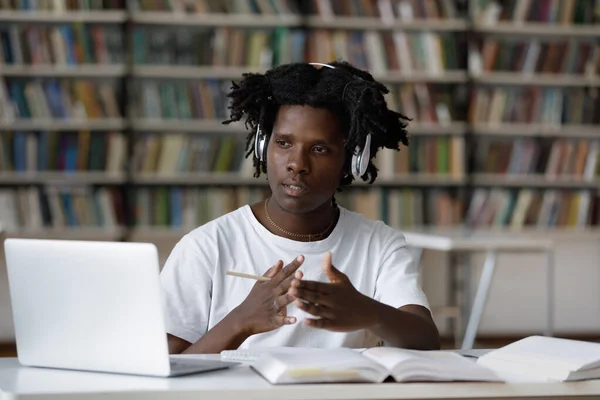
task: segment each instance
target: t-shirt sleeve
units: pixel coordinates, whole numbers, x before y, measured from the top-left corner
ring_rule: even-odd
[[[211,301],[212,275],[212,265],[210,251],[210,239],[202,240],[205,246],[201,246],[199,241],[195,238],[187,235],[176,245],[167,260],[161,272],[160,277],[164,318],[167,332],[191,343],[195,343],[207,330],[209,320]]]
[[[418,274],[418,266],[414,264],[414,259],[407,246],[404,236],[399,232],[394,230],[390,237],[382,258],[382,262],[377,279],[374,299],[378,301],[391,306],[397,308],[407,305],[420,305],[430,309],[429,304],[427,299],[419,284]]]

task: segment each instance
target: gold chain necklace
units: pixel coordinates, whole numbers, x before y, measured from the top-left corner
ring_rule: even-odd
[[[315,240],[319,240],[324,237],[334,224],[335,220],[335,215],[332,216],[332,220],[327,229],[320,233],[314,234],[299,234],[290,232],[278,226],[271,218],[268,211],[268,197],[265,201],[265,213],[268,220],[272,226],[281,232],[289,236],[301,239],[308,239],[309,242]]]

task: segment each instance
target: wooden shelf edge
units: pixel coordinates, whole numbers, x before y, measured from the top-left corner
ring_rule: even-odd
[[[493,186],[516,187],[525,187],[527,186],[537,188],[558,188],[587,188],[592,189],[600,187],[600,177],[595,177],[592,181],[585,180],[581,177],[577,176],[558,176],[554,178],[547,178],[541,174],[497,174],[475,173],[471,175],[473,184],[479,186]]]
[[[473,126],[473,134],[485,136],[508,136],[512,135],[517,136],[570,136],[584,138],[600,138],[600,127],[595,125],[581,125],[569,124],[558,126],[538,124],[515,123],[495,124],[475,123]]]
[[[171,133],[175,132],[200,133],[208,133],[206,134],[217,133],[248,134],[243,124],[230,124],[228,125],[222,124],[220,120],[208,120],[204,119],[182,120],[147,119],[136,119],[132,119],[131,128],[136,131],[155,132],[164,132]]]
[[[0,66],[0,75],[7,76],[17,76],[29,77],[46,76],[69,77],[120,77],[126,74],[126,67],[123,65],[102,65],[98,64],[80,65],[11,65],[5,64]]]
[[[552,74],[512,72],[486,72],[488,71],[477,74],[470,73],[474,82],[481,84],[515,85],[522,86],[585,86],[595,87],[600,86],[600,79],[597,77],[589,77],[584,75]]]
[[[373,17],[353,17],[337,16],[330,18],[325,18],[313,15],[307,18],[306,25],[311,28],[336,29],[353,29],[392,30],[405,30],[420,31],[424,30],[443,31],[462,31],[466,30],[468,25],[467,20],[463,19],[417,19],[410,21],[395,20],[389,23],[379,18]]]
[[[104,23],[121,23],[126,21],[127,17],[127,12],[118,10],[109,10],[107,11],[67,11],[63,12],[43,11],[0,11],[0,22],[23,22],[28,23],[32,22],[47,23],[93,22]]]
[[[104,118],[102,119],[78,120],[40,119],[5,121],[0,121],[0,129],[5,130],[19,130],[23,131],[42,130],[104,130],[108,131],[115,130],[121,130],[125,129],[126,125],[125,119],[119,119]]]
[[[452,122],[448,125],[436,123],[431,124],[425,123],[413,122],[409,122],[407,129],[410,136],[411,135],[457,135],[466,134],[469,125],[465,122]]]
[[[140,11],[131,14],[131,21],[138,24],[198,26],[259,27],[273,27],[287,26],[289,27],[300,26],[302,22],[302,17],[295,15],[265,15],[243,14],[230,14],[214,13],[198,14],[162,12]]]
[[[0,172],[0,184],[5,185],[34,184],[102,184],[110,185],[119,184],[125,184],[127,180],[125,173],[93,172],[73,171],[75,172],[63,171],[59,171],[45,172],[42,171],[38,172],[14,172],[8,173],[4,172]]]
[[[272,67],[234,66],[214,66],[210,65],[190,66],[180,66],[176,67],[163,65],[138,65],[133,67],[132,76],[139,78],[174,79],[240,79],[244,73],[250,72],[257,73],[263,73]],[[467,81],[468,75],[466,70],[449,70],[436,74],[416,72],[410,74],[393,71],[389,71],[377,73],[373,73],[375,78],[387,83],[420,82],[461,83]]]
[[[534,23],[530,22],[522,23],[518,23],[501,21],[489,25],[478,23],[474,26],[474,31],[490,34],[530,35],[571,36],[598,37],[598,28],[593,25],[578,25],[574,24],[568,25],[563,25],[543,23]]]

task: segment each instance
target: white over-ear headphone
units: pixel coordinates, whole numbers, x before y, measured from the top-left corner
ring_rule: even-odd
[[[358,179],[366,173],[370,157],[371,134],[367,134],[365,142],[361,152],[360,146],[357,145],[353,154],[351,165],[351,171],[355,179]],[[261,131],[260,124],[258,124],[255,139],[255,154],[259,161],[265,162],[267,157],[267,139],[265,134]],[[322,63],[309,63],[310,65],[319,66],[335,69],[335,67],[331,65]]]

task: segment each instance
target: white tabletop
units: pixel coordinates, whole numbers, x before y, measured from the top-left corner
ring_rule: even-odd
[[[428,399],[451,399],[466,398],[470,399],[509,398],[569,398],[595,395],[600,396],[600,381],[592,381],[568,383],[507,384],[501,383],[416,383],[287,385],[275,386],[270,384],[245,365],[226,370],[209,372],[178,378],[157,378],[24,367],[20,366],[16,358],[0,358],[0,399],[63,399],[66,395],[70,399],[171,399],[237,399]]]
[[[506,234],[478,234],[474,235],[469,233],[460,231],[452,232],[437,232],[433,231],[430,233],[422,232],[402,231],[406,239],[408,245],[424,249],[444,251],[489,251],[536,252],[547,251],[553,248],[554,244],[550,239],[520,237],[512,237]]]

